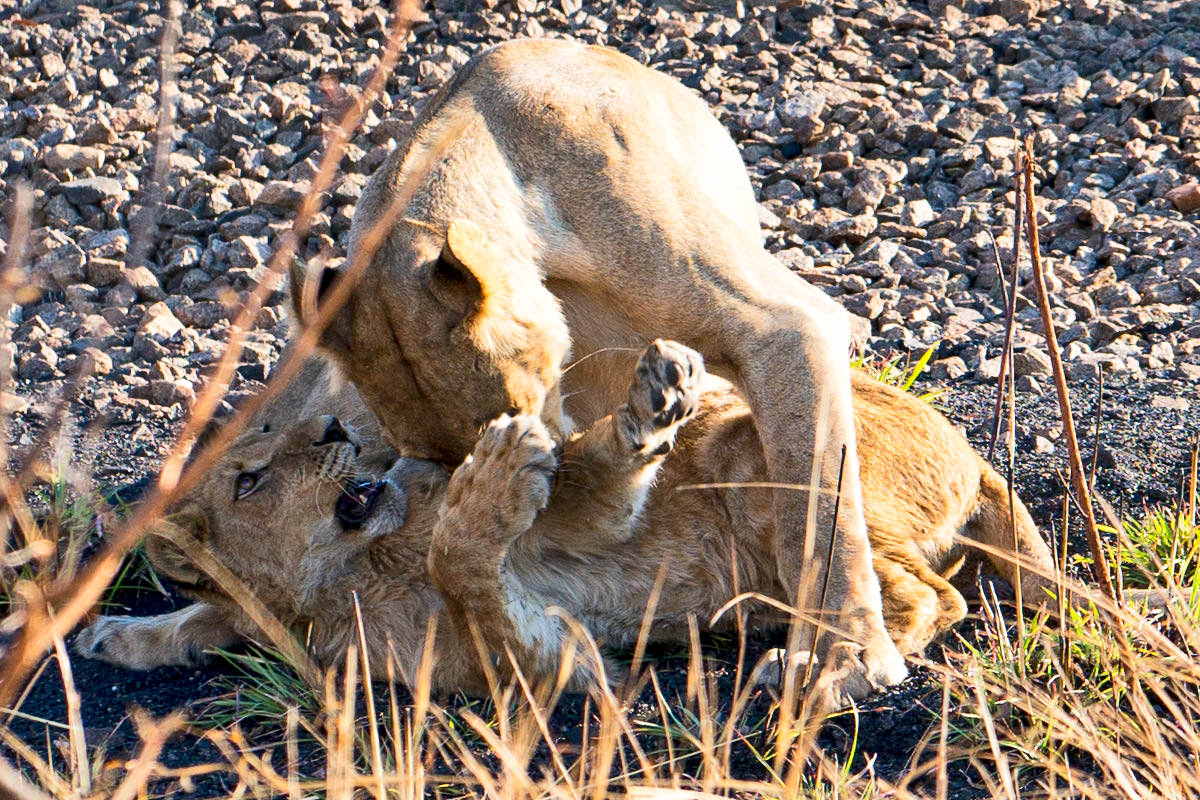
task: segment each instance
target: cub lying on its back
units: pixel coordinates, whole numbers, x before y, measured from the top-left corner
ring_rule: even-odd
[[[389,644],[410,676],[420,662],[429,617],[438,616],[434,681],[438,688],[480,690],[485,684],[470,638],[478,635],[493,655],[512,650],[525,673],[547,678],[557,674],[567,628],[546,607],[562,607],[607,645],[632,643],[657,580],[664,580],[651,633],[654,639],[686,638],[689,615],[704,620],[740,592],[757,592],[787,603],[773,563],[774,530],[770,489],[742,487],[687,490],[687,485],[765,482],[767,476],[758,436],[747,407],[725,383],[706,377],[698,354],[672,342],[657,342],[640,358],[625,405],[568,442],[557,457],[552,437],[536,416],[502,417],[490,425],[471,456],[451,477],[433,462],[403,458],[378,479],[361,481],[356,474],[356,443],[335,417],[314,417],[280,429],[248,431],[147,543],[153,564],[201,602],[181,611],[152,618],[103,617],[81,633],[75,646],[85,654],[135,668],[190,661],[208,646],[227,645],[254,631],[238,610],[170,539],[181,530],[202,542],[287,624],[302,632],[318,660],[331,664],[357,636],[351,593],[358,592],[372,664],[383,677]],[[937,411],[897,390],[856,375],[854,399],[869,531],[889,632],[903,653],[916,653],[966,614],[963,598],[948,581],[972,553],[956,533],[1000,551],[1011,550],[1007,492],[1001,480]],[[1017,549],[1026,562],[1049,574],[1052,560],[1020,500],[1016,500]],[[1027,569],[1022,576],[1026,599],[1043,598],[1044,579]],[[580,666],[572,683],[580,689],[592,676]],[[752,623],[773,626],[779,619],[755,612]],[[994,569],[1011,581],[1013,567],[998,559]]]

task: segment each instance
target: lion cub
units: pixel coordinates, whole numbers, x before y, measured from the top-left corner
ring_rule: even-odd
[[[352,595],[357,592],[373,668],[383,678],[390,653],[407,676],[416,674],[431,617],[437,617],[433,681],[438,689],[482,690],[487,672],[509,652],[525,673],[542,679],[558,674],[572,616],[606,646],[624,646],[635,640],[652,596],[657,596],[651,640],[686,639],[690,618],[706,622],[729,600],[748,591],[788,604],[774,565],[773,498],[757,432],[747,406],[725,383],[705,375],[701,356],[677,343],[658,340],[640,358],[623,406],[556,450],[552,435],[535,415],[503,416],[490,424],[470,456],[451,476],[431,461],[401,458],[383,475],[358,475],[358,442],[336,417],[326,416],[245,432],[199,487],[147,540],[151,562],[199,602],[178,612],[150,618],[101,617],[76,638],[80,653],[133,668],[190,662],[206,649],[255,634],[239,607],[173,543],[185,531],[252,588],[276,615],[306,640],[318,661],[333,664],[357,637]],[[866,512],[875,569],[882,585],[887,628],[902,653],[916,653],[964,616],[965,599],[949,581],[980,542],[991,553],[1013,551],[1006,485],[940,413],[909,395],[856,374],[854,396]],[[1053,560],[1021,501],[1015,500],[1016,551],[1027,566],[1021,576],[1026,599],[1041,597]],[[763,602],[749,602],[751,625],[777,625]],[[597,676],[580,662],[570,684],[581,689]],[[1016,571],[1005,558],[990,558],[997,573],[1011,581]],[[486,669],[477,658],[479,643],[490,656]]]

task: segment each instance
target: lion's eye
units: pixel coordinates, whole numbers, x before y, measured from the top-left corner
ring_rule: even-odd
[[[235,482],[235,500],[241,499],[252,492],[257,487],[259,480],[259,473],[245,472],[238,475]]]

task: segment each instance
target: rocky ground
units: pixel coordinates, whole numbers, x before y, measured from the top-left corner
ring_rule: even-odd
[[[950,412],[969,429],[979,431],[997,368],[1004,323],[993,239],[1006,264],[1011,243],[1014,136],[1034,135],[1041,234],[1068,373],[1078,382],[1104,370],[1111,397],[1105,426],[1122,445],[1110,460],[1128,505],[1170,491],[1200,393],[1200,3],[1111,0],[802,0],[776,5],[518,0],[436,0],[410,38],[395,74],[342,161],[342,172],[308,238],[305,255],[340,258],[361,187],[431,92],[475,51],[513,36],[568,36],[616,47],[699,91],[737,140],[757,192],[769,247],[794,270],[841,300],[856,317],[859,336],[874,352],[921,352],[936,343],[931,376],[956,388]],[[22,183],[34,192],[30,282],[6,321],[12,342],[2,351],[16,378],[0,398],[11,415],[9,442],[27,448],[80,357],[90,355],[97,372],[71,409],[85,431],[60,461],[100,488],[124,484],[152,471],[226,337],[233,310],[257,280],[313,176],[329,125],[378,62],[388,18],[385,7],[358,2],[201,0],[180,13],[174,70],[175,121],[164,186],[153,181],[161,70],[157,53],[167,7],[136,0],[87,7],[68,0],[0,0],[0,246],[9,240],[7,201]],[[1027,286],[1019,305],[1015,365],[1027,412],[1018,418],[1022,447],[1037,467],[1025,492],[1043,500],[1042,523],[1054,507],[1060,431],[1046,396],[1049,372]],[[280,291],[257,318],[233,389],[252,392],[266,378],[288,330]]]

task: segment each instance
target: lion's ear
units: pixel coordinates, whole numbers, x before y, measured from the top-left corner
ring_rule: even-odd
[[[208,541],[210,532],[208,518],[198,506],[190,505],[161,520],[148,531],[145,545],[147,555],[154,568],[164,574],[183,588],[198,588],[210,584],[209,578],[196,564],[188,552]]]
[[[301,259],[293,257],[289,270],[289,290],[293,312],[297,321],[303,326],[313,321],[323,298],[327,297],[328,293],[337,279],[339,272],[331,267],[324,267],[318,279],[313,281],[309,275],[309,271]]]
[[[495,249],[490,246],[482,229],[476,224],[464,219],[452,221],[447,230],[445,245],[430,277],[430,289],[442,304],[465,317],[470,316],[480,319],[507,314],[510,305],[511,291],[506,272]]]

